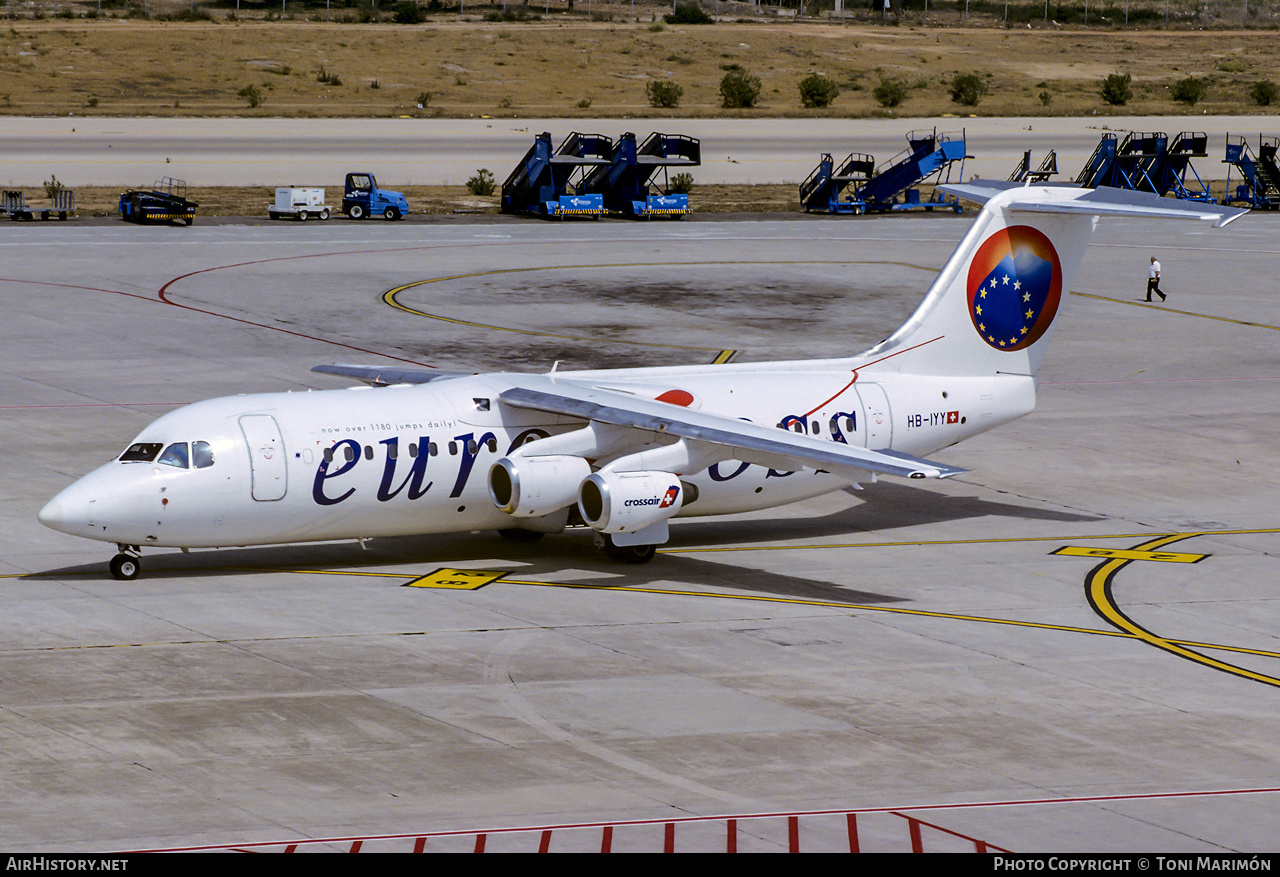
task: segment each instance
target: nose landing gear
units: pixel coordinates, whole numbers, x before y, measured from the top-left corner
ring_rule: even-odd
[[[140,554],[140,549],[136,546],[121,544],[117,546],[120,552],[112,558],[109,564],[110,573],[116,580],[135,580],[141,571]]]

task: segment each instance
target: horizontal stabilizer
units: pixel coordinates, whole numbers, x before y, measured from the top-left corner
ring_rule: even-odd
[[[1215,227],[1222,227],[1247,213],[1246,209],[1221,206],[1215,204],[1163,197],[1152,193],[1106,187],[1088,189],[1062,184],[1042,184],[1034,185],[1005,181],[976,181],[965,184],[950,184],[937,187],[938,191],[982,204],[1006,193],[1013,193],[1001,199],[1001,206],[1010,211],[1020,212],[1177,219],[1192,219],[1213,222]]]

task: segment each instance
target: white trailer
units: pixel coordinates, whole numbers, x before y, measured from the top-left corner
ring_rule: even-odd
[[[268,206],[269,218],[276,219],[293,216],[302,222],[310,218],[329,219],[330,209],[325,203],[325,190],[321,188],[306,188],[282,187],[276,189],[275,202]]]

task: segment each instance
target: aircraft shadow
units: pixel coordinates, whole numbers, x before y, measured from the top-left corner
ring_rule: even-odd
[[[672,529],[672,541],[649,564],[629,565],[612,562],[592,547],[591,535],[579,529],[531,543],[508,543],[492,532],[412,537],[390,537],[368,540],[364,549],[354,542],[307,544],[198,551],[188,554],[169,551],[143,555],[143,578],[159,576],[170,578],[258,575],[275,572],[363,570],[375,571],[380,567],[411,566],[405,581],[450,565],[484,563],[497,569],[509,568],[509,579],[554,582],[567,567],[579,572],[599,571],[600,578],[576,577],[571,584],[597,588],[622,587],[706,587],[795,599],[869,604],[905,601],[904,597],[783,573],[682,554],[679,550],[757,542],[763,545],[855,534],[872,535],[890,530],[986,517],[1072,522],[1100,521],[1100,516],[1057,511],[971,497],[952,497],[882,481],[861,491],[847,491],[862,502],[822,517],[738,520],[712,519],[677,522]],[[26,577],[33,580],[63,576],[97,575],[109,580],[104,562],[53,569]]]
[[[179,579],[340,571],[377,572],[383,567],[396,587],[442,567],[482,564],[487,568],[506,571],[510,580],[557,583],[566,568],[577,574],[567,585],[604,589],[619,587],[671,590],[707,588],[745,592],[789,599],[863,604],[898,602],[904,598],[809,578],[675,553],[659,553],[649,564],[629,565],[609,560],[593,547],[590,535],[579,528],[529,544],[510,544],[491,532],[456,536],[391,537],[368,541],[366,550],[351,542],[196,551],[189,554],[168,551],[143,555],[142,587],[148,578]],[[111,582],[104,562],[63,567],[23,576],[29,581],[88,576]],[[413,569],[398,576],[389,568],[409,566]]]
[[[987,517],[1072,523],[1104,520],[1103,516],[1055,510],[965,496],[948,496],[882,480],[859,491],[848,487],[845,491],[860,503],[821,517],[739,520],[727,521],[722,518],[680,521],[672,527],[673,545],[704,545],[737,544],[754,541],[769,544],[780,541],[858,534],[873,535],[896,529]]]

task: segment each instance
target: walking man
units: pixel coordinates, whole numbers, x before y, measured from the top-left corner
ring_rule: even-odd
[[[1161,270],[1161,265],[1153,255],[1150,260],[1149,273],[1147,286],[1146,301],[1149,302],[1153,301],[1152,296],[1153,290],[1159,297],[1162,302],[1167,298],[1166,294],[1161,291],[1159,285]]]

